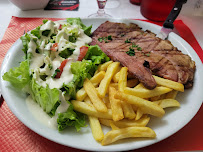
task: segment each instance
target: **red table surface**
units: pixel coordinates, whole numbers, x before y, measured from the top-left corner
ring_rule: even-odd
[[[17,118],[10,110],[4,101],[0,109],[0,151],[4,152],[5,151],[50,151],[48,152],[57,151],[67,151],[76,152],[83,151],[58,144],[51,141],[39,135],[32,131],[23,124]],[[141,152],[159,152],[176,151],[180,151],[203,150],[203,107],[202,105],[198,112],[192,120],[188,124],[175,134],[164,140],[152,145],[132,151]],[[12,17],[11,21],[0,44],[0,52],[1,50],[0,59],[0,64],[1,64],[6,53],[11,46],[19,37],[23,35],[25,31],[31,30],[41,24],[44,18],[24,18]],[[176,29],[182,38],[186,40],[193,48],[197,53],[203,62],[203,51],[190,29],[181,20],[177,20],[174,24]],[[55,21],[61,18],[48,18]],[[155,23],[160,25],[163,23]],[[146,22],[151,22],[150,20]]]

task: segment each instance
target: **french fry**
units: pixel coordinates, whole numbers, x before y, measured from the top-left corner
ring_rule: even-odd
[[[109,62],[105,62],[104,64],[99,65],[98,70],[99,71],[106,71],[108,67],[112,62],[113,64],[113,61],[107,61]]]
[[[138,89],[146,89],[142,83],[140,83],[138,84],[133,88]]]
[[[127,86],[127,80],[128,68],[126,67],[122,67],[120,71],[120,74],[118,84],[118,90],[123,92],[125,87]]]
[[[103,132],[99,121],[98,118],[92,116],[88,116],[90,125],[94,139],[97,141],[102,141],[104,137],[104,133]]]
[[[110,83],[111,84],[108,86],[113,87],[116,89],[118,89],[118,83]]]
[[[153,75],[154,78],[157,84],[163,86],[176,90],[182,92],[184,92],[184,85],[180,83],[166,79]]]
[[[160,95],[160,96],[159,100],[164,99],[165,99],[166,95],[167,94],[164,94]]]
[[[101,98],[103,98],[106,94],[110,83],[112,78],[116,71],[119,67],[120,63],[118,62],[115,62],[111,63],[108,67],[105,75],[99,86],[99,90],[98,93]]]
[[[98,85],[104,77],[105,76],[105,72],[104,71],[100,71],[99,73],[93,76],[90,80],[90,82],[96,85]]]
[[[110,108],[111,110],[111,105],[109,100],[109,96],[106,96],[102,99],[103,101],[109,110]]]
[[[120,71],[122,67],[121,64],[116,71],[112,79],[114,83],[117,83],[119,80],[120,75]]]
[[[90,126],[92,131],[93,136],[96,141],[101,141],[103,139],[104,135],[104,134],[101,127],[100,123],[97,117],[92,116],[88,115],[89,121]],[[90,97],[86,97],[84,100],[85,103],[92,107],[94,107],[89,98]]]
[[[135,126],[134,127],[136,126],[141,127],[145,127],[148,123],[150,119],[150,117],[149,117],[145,115],[145,116],[142,117],[138,120],[133,120],[135,119],[131,120],[125,119],[118,121],[115,122],[115,121],[108,119],[103,119],[101,118],[99,119],[100,123],[106,126],[109,126],[110,128],[110,123],[112,122],[117,126],[121,128],[131,127]]]
[[[87,94],[84,88],[81,88],[81,89],[77,91],[76,95],[76,99],[79,101],[83,101],[87,95]]]
[[[132,105],[126,102],[121,100],[122,110],[123,108],[124,117],[129,119],[133,119],[137,116],[136,115],[132,107]]]
[[[121,72],[117,72],[113,77],[114,78],[112,78],[114,83],[117,83],[119,81],[120,73]]]
[[[91,101],[90,102],[90,98],[87,96],[84,100],[84,102],[90,106],[94,107]]]
[[[143,116],[144,112],[143,114],[142,109],[141,111],[139,107],[137,110],[135,121],[136,120],[138,120]]]
[[[111,130],[116,130],[120,128],[116,126],[113,121],[111,122],[110,123],[110,127],[113,129]]]
[[[109,131],[104,137],[104,139],[102,141],[102,145],[107,145],[112,143],[121,139],[127,138],[138,137],[146,137],[155,138],[156,136],[155,132],[151,129],[148,127],[129,127],[125,128],[119,129]]]
[[[172,90],[172,91],[166,94],[165,98],[168,99],[175,99],[178,93],[178,91],[174,90]]]
[[[100,112],[107,112],[107,108],[103,101],[98,97],[98,94],[96,89],[90,81],[91,80],[87,79],[84,81],[84,88],[87,93],[87,94],[89,97],[95,108]]]
[[[155,100],[157,101],[153,101],[154,104],[155,102],[158,106],[161,102],[161,100]]]
[[[165,112],[162,107],[161,107],[155,103],[152,102],[135,96],[126,94],[122,92],[118,91],[115,95],[115,98],[122,100],[123,100],[128,103],[131,104],[135,105],[143,111],[143,113],[148,114],[150,114],[158,117],[162,117],[165,113]]]
[[[139,89],[138,89],[126,87],[125,89],[124,87],[124,92],[128,94],[136,96],[142,98],[149,98],[161,95],[169,92],[173,90],[172,89],[165,87],[157,87],[152,90],[146,89],[147,88]]]
[[[120,100],[119,99],[115,99],[114,96],[116,93],[116,89],[113,87],[109,87],[109,98],[111,106],[112,112],[112,116],[114,121],[116,121],[120,120],[124,118],[123,112]]]
[[[163,108],[174,107],[180,107],[180,103],[176,100],[172,99],[163,99],[161,100],[159,105]]]
[[[134,111],[136,112],[138,108],[137,106],[133,105],[131,105]]]
[[[84,102],[75,100],[72,100],[71,103],[73,104],[74,110],[78,111],[79,112],[83,113],[87,115],[93,116],[98,118],[111,119],[112,119],[112,110],[110,109],[109,108],[107,112],[100,112],[98,111],[93,107]]]
[[[109,61],[99,66],[93,77],[90,80],[86,79],[83,85],[85,86],[76,93],[76,100],[71,101],[75,110],[82,113],[88,115],[89,121],[93,136],[95,140],[101,142],[102,145],[107,145],[121,139],[135,137],[148,137],[155,138],[156,136],[155,132],[151,129],[145,126],[149,123],[150,118],[147,114],[154,115],[152,116],[162,117],[165,113],[163,108],[174,107],[180,107],[179,101],[175,100],[178,91],[184,92],[184,86],[177,82],[158,77],[153,75],[154,78],[157,84],[156,88],[152,90],[145,88],[143,84],[137,79],[133,79],[127,80],[128,76],[128,67],[121,67],[119,62]],[[101,124],[113,128],[105,136],[102,130]]]
[[[160,95],[152,97],[149,99],[152,101],[156,101],[160,99]]]
[[[111,105],[109,101],[108,103],[106,103],[107,108],[110,109],[111,109]]]
[[[90,79],[90,81],[94,84],[92,85],[97,86],[101,81],[104,77],[105,76],[105,72],[103,71],[101,71],[99,72]],[[83,101],[87,95],[87,94],[84,88],[82,88],[78,91],[77,91],[76,95],[76,99],[80,101]]]
[[[127,87],[131,88],[136,86],[139,82],[139,80],[137,79],[131,79],[127,81]]]

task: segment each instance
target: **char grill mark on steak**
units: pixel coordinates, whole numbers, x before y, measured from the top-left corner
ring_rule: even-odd
[[[189,56],[184,54],[172,45],[170,41],[157,38],[155,34],[149,31],[142,31],[140,27],[135,24],[131,24],[127,25],[123,23],[115,23],[107,21],[99,26],[92,34],[92,41],[91,46],[96,44],[100,46],[103,52],[107,54],[111,59],[115,61],[119,61],[122,65],[128,67],[129,73],[140,80],[146,88],[152,89],[156,87],[156,83],[153,77],[152,78],[152,73],[158,76],[178,82],[184,84],[186,88],[191,87],[193,82],[194,75],[195,69],[195,62],[191,60]],[[137,45],[142,48],[142,50],[138,50],[134,47],[135,54],[134,56],[130,56],[126,53],[133,44]],[[110,35],[112,36],[112,40],[107,43],[98,41],[98,38],[102,37],[106,37]],[[148,61],[149,66],[142,65]],[[124,43],[128,39],[132,43]],[[149,56],[145,56],[148,52]]]

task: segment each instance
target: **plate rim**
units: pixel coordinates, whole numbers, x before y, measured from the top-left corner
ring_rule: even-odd
[[[54,139],[51,139],[43,134],[43,133],[38,131],[29,124],[27,124],[25,119],[22,119],[24,118],[18,115],[20,115],[8,100],[6,101],[8,98],[5,94],[4,90],[2,85],[4,80],[2,78],[3,74],[2,71],[5,72],[4,69],[5,68],[7,64],[6,63],[8,59],[9,58],[7,58],[17,45],[20,45],[17,43],[21,43],[20,39],[18,39],[11,47],[6,54],[2,63],[1,68],[0,74],[1,76],[0,86],[1,86],[2,93],[5,97],[5,100],[7,104],[9,108],[12,112],[23,124],[36,133],[52,141],[62,145],[68,146],[74,148],[93,151],[98,150],[98,147],[97,149],[85,147],[79,147],[73,146],[69,144],[65,144],[58,141]],[[199,110],[202,104],[203,103],[199,103],[199,107],[196,109],[198,109],[194,114],[189,120],[189,121],[182,126],[177,129],[171,134],[166,136],[159,140],[153,139],[152,142],[149,143],[143,146],[138,147],[134,148],[133,147],[121,148],[117,149],[111,148],[108,150],[108,148],[103,148],[100,150],[105,151],[119,150],[119,151],[136,149],[145,147],[156,143],[162,141],[167,138],[171,136],[180,130],[185,126],[192,120]],[[137,24],[138,21],[138,23],[140,22],[144,24],[152,24],[157,28],[161,29],[161,26],[151,23],[139,20],[125,19],[115,18],[107,19],[103,19],[101,18],[97,20],[105,20],[116,21],[121,21],[125,22],[126,21],[131,22],[131,21]],[[195,51],[186,41],[176,34],[174,33],[170,33],[170,35],[168,35],[179,39],[188,45],[187,47],[191,47],[188,49],[192,49],[192,52],[193,56],[199,60],[198,63],[202,61],[200,59],[199,57]],[[89,18],[80,18],[83,20],[92,20]],[[200,74],[203,75],[203,72]],[[202,66],[201,68],[203,69]],[[94,19],[96,19],[95,17]],[[94,24],[93,22],[92,24]]]

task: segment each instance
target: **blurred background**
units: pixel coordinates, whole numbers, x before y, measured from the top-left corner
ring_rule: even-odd
[[[96,13],[98,9],[97,0],[79,0],[79,7],[77,11],[73,11],[51,10],[46,10],[42,9],[34,10],[23,11],[16,6],[14,4],[7,0],[1,0],[0,3],[0,11],[1,9],[0,18],[0,27],[1,31],[5,31],[9,23],[12,16],[23,17],[50,17],[57,18],[78,17],[87,17],[91,14]],[[131,3],[130,0],[108,0],[106,4],[105,11],[108,14],[115,18],[120,18],[141,19],[147,19],[141,14],[140,9],[140,5],[136,5]],[[203,0],[188,0],[186,4],[184,4],[180,14],[178,17],[179,19],[183,19],[184,21],[189,27],[203,24]],[[198,28],[192,28],[193,31],[196,36],[200,35],[200,34],[196,35],[195,32],[201,32],[200,27],[196,27]],[[2,39],[4,32],[0,32],[0,40]],[[140,1],[138,0],[131,0],[132,2],[135,1]],[[203,42],[199,42],[199,43],[203,43]]]

